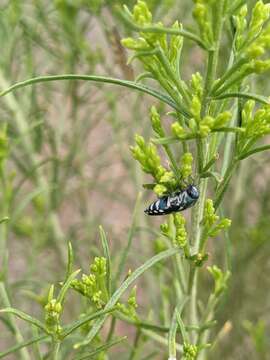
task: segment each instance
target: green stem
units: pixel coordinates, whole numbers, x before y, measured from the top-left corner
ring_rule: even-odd
[[[14,330],[14,332],[15,338],[18,344],[18,345],[24,342],[23,336],[22,335],[12,315],[7,315],[8,317],[9,322]],[[5,308],[7,308],[11,306],[6,288],[4,283],[0,281],[0,298]],[[23,348],[22,347],[19,351],[22,360],[30,360],[30,356],[27,349]]]
[[[59,341],[55,340],[53,340],[52,349],[51,356],[51,360],[59,360],[59,352],[61,343]]]
[[[202,100],[201,113],[201,119],[209,112],[209,94],[216,75],[222,30],[224,18],[223,16],[225,0],[220,0],[218,4],[217,14],[216,19],[214,32],[215,36],[215,46],[213,50],[208,52],[207,72],[206,75]],[[195,237],[194,249],[195,253],[198,251],[201,234],[201,229],[200,225],[203,214],[204,205],[206,194],[207,184],[207,180],[201,180],[200,189],[200,194],[199,203],[195,209],[194,223],[193,228],[193,233]],[[197,291],[198,269],[192,264],[190,269],[189,282],[190,308],[189,313],[190,319],[190,323],[197,323]],[[204,166],[204,161],[203,154],[204,152],[202,140],[197,140],[198,166],[199,173],[201,173]],[[196,334],[192,334],[193,339],[194,342]]]

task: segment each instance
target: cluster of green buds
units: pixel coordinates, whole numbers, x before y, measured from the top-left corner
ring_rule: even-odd
[[[266,105],[258,109],[254,113],[255,102],[252,100],[248,100],[245,104],[242,111],[242,123],[241,125],[243,132],[240,134],[239,139],[238,151],[240,154],[250,149],[255,143],[261,137],[270,133],[270,106]]]
[[[213,31],[212,17],[212,13],[214,13],[214,8],[216,4],[219,0],[207,1],[209,0],[194,0],[195,5],[194,6],[193,12],[193,16],[198,25],[202,38],[208,46],[210,48],[213,44],[214,40]]]
[[[270,4],[265,4],[260,0],[259,0],[255,5],[252,11],[252,14],[248,25],[246,19],[248,12],[247,4],[241,7],[238,14],[235,18],[236,32],[236,36],[235,47],[237,52],[242,52],[242,55],[247,57],[249,60],[257,58],[265,53],[265,52],[270,46],[270,26],[264,27],[270,16]]]
[[[142,136],[136,134],[135,137],[136,146],[131,148],[132,153],[134,158],[140,163],[143,171],[148,174],[151,174],[155,180],[159,183],[162,177],[166,173],[166,169],[161,165],[161,160],[157,150],[156,146],[151,142],[147,144]]]
[[[108,299],[108,292],[106,286],[106,258],[102,257],[95,257],[94,263],[90,265],[90,271],[89,275],[83,274],[81,279],[74,279],[71,283],[71,288],[77,291],[90,300],[94,306],[98,309],[102,308],[106,303]]]
[[[127,7],[124,7],[124,17],[131,27],[139,33],[139,37],[133,38],[129,37],[122,40],[122,45],[131,50],[135,50],[135,55],[130,59],[139,58],[147,72],[146,76],[154,77],[161,85],[163,87],[169,89],[174,92],[174,95],[179,98],[179,94],[174,88],[180,84],[180,92],[182,96],[183,94],[182,90],[187,88],[185,84],[181,79],[181,83],[175,84],[174,77],[179,71],[179,62],[183,42],[183,38],[176,33],[169,36],[163,31],[144,31],[153,28],[161,29],[165,26],[160,22],[154,23],[152,19],[152,15],[146,3],[142,0],[138,0],[131,13]],[[177,21],[172,25],[171,29],[176,30],[182,30],[182,26]]]
[[[268,22],[270,15],[270,4],[265,4],[260,0],[255,5],[253,9],[249,23],[247,23],[248,9],[246,5],[240,8],[239,12],[234,18],[236,28],[235,43],[235,62],[231,68],[225,73],[221,79],[217,80],[212,90],[212,94],[219,95],[238,83],[250,74],[255,73],[260,74],[270,69],[270,60],[260,59],[270,47],[270,26],[265,24]]]
[[[227,218],[220,219],[220,218],[216,213],[214,207],[213,202],[211,199],[207,199],[205,203],[203,222],[206,236],[213,237],[217,236],[223,229],[227,229],[231,224],[231,220]]]
[[[187,234],[185,226],[186,221],[182,214],[178,214],[180,213],[176,213],[172,215],[174,220],[175,230],[174,245],[180,247],[180,248],[184,248],[186,246],[187,242]]]
[[[44,306],[45,314],[45,321],[46,327],[48,331],[49,332],[53,334],[60,334],[61,330],[61,327],[59,322],[62,311],[62,305],[58,300],[53,297],[54,287],[52,285],[49,291],[48,298],[46,305]]]
[[[222,271],[222,270],[215,265],[211,267],[209,267],[207,268],[214,280],[215,285],[214,290],[214,294],[217,298],[219,296],[227,289],[228,281],[231,275],[229,271],[223,272]]]
[[[138,306],[136,298],[136,295],[137,289],[135,285],[131,292],[127,301],[127,304],[125,304],[118,302],[117,305],[117,310],[124,314],[126,316],[135,320],[137,320],[139,319],[136,310]]]
[[[195,360],[198,354],[198,349],[196,345],[193,345],[185,342],[183,345],[183,359],[188,360]]]
[[[183,154],[181,161],[177,170],[179,173],[176,175],[175,172],[167,169],[161,165],[161,160],[157,150],[157,147],[151,142],[147,144],[142,136],[135,135],[136,146],[130,148],[131,149],[133,156],[140,164],[143,171],[148,174],[151,174],[155,181],[153,185],[146,184],[145,187],[153,189],[158,196],[162,196],[165,194],[173,192],[179,188],[179,181],[176,176],[182,180],[184,182],[189,179],[192,173],[192,168],[193,158],[191,153],[187,152]],[[160,118],[155,109],[152,109],[152,115],[151,117],[152,125],[156,133],[163,134],[163,130],[160,123]]]
[[[174,122],[171,126],[172,134],[181,140],[200,137],[204,138],[208,136],[212,132],[220,131],[230,122],[232,115],[229,111],[222,112],[215,118],[208,115],[202,118],[201,115],[202,102],[203,90],[203,80],[199,72],[193,74],[190,85],[192,92],[192,97],[190,109],[191,117],[188,122],[188,126],[184,127],[183,125],[178,122]]]
[[[146,143],[143,137],[139,135],[135,135],[136,146],[131,147],[131,149],[133,156],[140,164],[143,171],[148,174],[151,174],[155,181],[155,184],[151,185],[145,185],[145,187],[149,187],[159,196],[172,192],[178,188],[179,188],[179,180],[177,180],[176,175],[173,171],[169,170],[162,166],[160,157],[156,146],[152,142]],[[192,172],[192,155],[189,153],[187,153],[182,156],[179,172],[182,180],[186,180],[190,176]],[[160,136],[164,136],[164,131],[161,125],[160,117],[155,108],[152,106],[151,113],[151,120],[154,131]]]

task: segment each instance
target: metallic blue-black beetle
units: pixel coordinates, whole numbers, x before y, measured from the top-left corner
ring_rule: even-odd
[[[169,214],[175,212],[179,212],[193,206],[197,201],[199,197],[199,191],[195,185],[190,185],[181,191],[176,192],[170,195],[163,196],[151,204],[144,212],[149,215],[156,216]]]

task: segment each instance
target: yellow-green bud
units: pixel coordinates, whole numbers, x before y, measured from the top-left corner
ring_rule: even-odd
[[[193,158],[191,153],[187,152],[188,153],[184,153],[181,159],[181,167],[180,171],[181,175],[183,178],[184,179],[188,178],[192,173],[192,168]]]
[[[223,127],[227,125],[230,120],[232,116],[231,112],[227,111],[218,115],[216,119],[214,121],[213,128],[217,129]]]
[[[146,25],[151,23],[152,21],[152,15],[148,8],[146,3],[144,1],[140,0],[138,0],[136,5],[134,6],[133,11],[133,17],[134,21],[140,25]]]
[[[166,186],[159,184],[157,184],[156,186],[155,184],[154,191],[157,195],[159,197],[160,197],[167,193],[168,191],[166,187]]]
[[[183,127],[177,122],[174,122],[171,126],[172,133],[177,137],[181,139],[183,139],[185,136],[185,131]]]
[[[189,128],[193,131],[191,132],[196,132],[198,128],[197,124],[194,118],[191,118],[189,121]]]
[[[161,121],[160,116],[155,106],[152,106],[151,109],[151,121],[153,130],[160,136],[163,136],[164,134],[164,132],[161,125]]]
[[[150,48],[148,44],[145,39],[144,39],[140,37],[136,39],[129,37],[130,38],[125,38],[121,40],[121,44],[125,47],[132,50],[136,50],[138,51],[143,50],[147,50]]]

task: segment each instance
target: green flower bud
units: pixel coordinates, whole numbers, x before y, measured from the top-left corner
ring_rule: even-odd
[[[156,107],[154,106],[152,106],[151,109],[151,121],[153,130],[160,136],[164,136],[164,132],[162,128],[160,116],[157,111]]]
[[[255,102],[254,100],[250,100],[245,103],[245,104],[242,111],[242,126],[248,126],[246,125],[252,121],[252,119],[253,111],[255,106]]]
[[[172,35],[170,39],[169,50],[169,55],[168,53],[170,63],[172,66],[175,72],[176,72],[177,68],[179,65],[179,58],[183,44],[183,37],[176,35]],[[173,24],[172,28],[175,29],[182,29],[182,25],[177,21]]]
[[[140,0],[138,0],[136,5],[134,6],[133,11],[133,18],[136,23],[141,26],[151,24],[152,20],[152,15],[148,8],[146,3],[144,1]]]
[[[204,213],[203,222],[209,229],[215,222],[219,220],[219,216],[217,214],[216,216],[215,210],[213,205],[213,201],[211,199],[207,199],[205,203]]]
[[[214,121],[213,128],[216,129],[226,126],[229,122],[230,121],[232,116],[231,112],[227,111],[218,115],[216,119]]]
[[[211,24],[211,13],[212,11],[211,6],[211,2],[209,2],[201,0],[194,0],[195,4],[193,12],[193,16],[197,23],[200,30],[201,35],[204,41],[205,40],[210,46],[213,42],[213,32]]]
[[[166,171],[162,177],[160,179],[160,183],[169,183],[174,182],[175,179],[174,174],[172,171]]]
[[[250,28],[248,37],[251,38],[255,38],[260,32],[265,21],[268,20],[270,13],[270,4],[265,4],[260,0],[255,4],[255,5],[253,9],[249,27]]]
[[[187,242],[187,233],[185,227],[185,223],[186,223],[185,219],[181,214],[177,213],[173,215],[173,216],[175,228],[175,234],[174,245],[175,245],[181,248],[184,248]]]
[[[201,121],[200,120],[201,106],[201,102],[198,96],[196,95],[194,95],[192,99],[191,110],[191,112],[197,122]]]
[[[217,297],[223,293],[227,288],[227,284],[230,277],[230,272],[228,271],[224,272],[215,265],[211,267],[208,267],[207,269],[213,277],[215,283],[215,287],[214,292],[215,296]]]
[[[150,48],[150,47],[144,38],[140,37],[136,39],[132,38],[128,37],[130,38],[125,38],[121,40],[121,44],[125,47],[132,50],[141,51],[149,50]]]
[[[185,136],[185,131],[183,127],[177,122],[174,122],[171,126],[172,133],[177,137],[181,139],[183,139]]]
[[[138,136],[140,135],[135,135],[135,139],[137,146],[131,148],[132,153],[134,158],[141,164],[142,170],[146,173],[151,174],[158,183],[160,179],[160,177],[167,171],[160,165],[161,161],[159,155],[158,155],[156,146],[152,143],[146,144],[143,138],[144,137]]]
[[[255,43],[253,44],[247,48],[246,53],[246,54],[249,59],[255,59],[259,57],[265,53],[265,48],[262,46]]]
[[[188,343],[184,343],[183,346],[183,351],[184,359],[187,360],[195,360],[197,356],[198,353],[198,349],[196,345],[193,345]]]
[[[196,74],[192,74],[191,83],[192,92],[197,95],[200,99],[202,98],[203,90],[203,79],[200,73],[198,72],[194,73]]]
[[[168,223],[164,223],[160,225],[160,229],[162,234],[166,236],[168,236],[170,232],[169,226]]]
[[[167,192],[168,194],[168,190],[166,186],[159,184],[157,184],[154,188],[154,192],[156,193],[158,197],[160,197],[166,194]]]
[[[196,133],[198,128],[198,126],[194,118],[191,118],[189,121],[189,127],[192,131],[192,132]]]
[[[215,224],[214,228],[209,231],[209,235],[210,237],[214,237],[218,235],[222,230],[229,228],[231,224],[231,220],[226,218],[225,218],[221,220],[220,221],[216,226]]]
[[[183,179],[187,179],[192,173],[192,168],[193,158],[191,153],[187,152],[188,153],[184,153],[181,159],[181,165],[180,172]]]
[[[200,124],[199,127],[199,132],[201,137],[207,137],[211,131],[211,128],[207,125]]]

